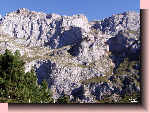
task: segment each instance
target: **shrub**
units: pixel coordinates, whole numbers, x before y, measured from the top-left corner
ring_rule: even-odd
[[[56,103],[61,104],[66,104],[70,103],[69,96],[65,95],[62,95],[62,96],[58,98]]]
[[[41,85],[38,85],[37,82],[37,77],[35,74],[34,70],[30,70],[32,71],[30,72],[25,73],[24,66],[25,63],[23,61],[20,56],[19,51],[17,51],[13,54],[8,50],[7,49],[3,55],[0,55],[0,102],[17,103],[52,103],[53,101],[53,99],[51,97],[51,93],[49,89],[48,90],[48,85],[46,81],[44,80]]]

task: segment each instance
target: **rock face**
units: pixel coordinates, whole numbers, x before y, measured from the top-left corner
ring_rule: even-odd
[[[25,39],[27,43],[23,43],[23,44],[31,46],[42,46],[47,45],[51,47],[49,48],[56,48],[61,47],[68,43],[72,43],[80,39],[80,36],[78,36],[78,32],[81,32],[80,29],[84,29],[85,31],[89,31],[89,28],[88,21],[85,16],[81,15],[75,15],[71,17],[67,16],[62,16],[55,14],[50,14],[48,15],[43,13],[31,11],[28,10],[23,8],[16,11],[8,14],[2,19],[1,24],[2,25],[1,28],[4,34],[8,34],[9,36],[18,38],[19,39]],[[65,38],[65,37],[69,37],[70,38]]]
[[[134,12],[135,11],[131,11],[129,12],[125,12],[121,14],[114,15],[108,18],[103,19],[103,20],[96,23],[95,28],[98,29],[99,29],[107,34],[111,34],[113,35],[117,34],[120,30],[126,31],[130,30],[135,31],[139,30],[140,26],[139,22],[140,20],[140,18],[139,14]]]
[[[87,18],[83,15],[62,16],[55,14],[47,14],[40,12],[31,11],[27,9],[22,8],[8,14],[0,19],[0,53],[3,53],[6,48],[14,52],[14,51],[19,50],[21,53],[22,57],[26,63],[25,68],[27,72],[34,68],[38,78],[39,85],[43,79],[47,80],[51,89],[53,93],[53,98],[57,99],[63,94],[70,95],[72,99],[79,98],[81,103],[94,103],[103,98],[103,96],[116,94],[119,95],[118,90],[121,92],[121,89],[116,90],[117,87],[114,86],[109,79],[113,76],[113,69],[119,65],[124,59],[130,55],[134,55],[138,56],[140,51],[140,17],[138,13],[134,12],[127,12],[109,17],[104,19],[104,20],[88,22]],[[103,78],[102,81],[92,83],[87,81],[93,80],[97,77],[98,78]]]

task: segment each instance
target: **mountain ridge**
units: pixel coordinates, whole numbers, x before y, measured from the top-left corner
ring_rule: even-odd
[[[37,74],[38,80],[39,85],[43,79],[46,79],[49,84],[49,88],[52,90],[54,99],[58,99],[62,94],[70,95],[70,100],[78,97],[81,103],[94,103],[103,98],[103,96],[116,94],[119,95],[124,91],[123,86],[116,85],[110,78],[115,76],[115,71],[123,61],[127,58],[137,61],[140,54],[140,15],[134,12],[130,12],[114,15],[105,19],[97,21],[89,22],[87,18],[83,15],[63,16],[55,14],[47,14],[40,12],[31,11],[24,8],[22,8],[10,13],[0,19],[0,53],[4,53],[5,49],[8,49],[14,52],[19,49],[22,57],[26,63],[25,67],[25,71],[28,72],[33,68]],[[139,86],[135,86],[134,84],[130,84],[132,88],[135,87],[135,91],[139,93]],[[90,83],[97,78],[98,78],[99,82]],[[78,95],[75,93],[83,93]],[[129,76],[128,74],[123,76]],[[135,79],[136,83],[138,81]],[[127,77],[124,77],[123,80]],[[122,74],[118,75],[121,76]]]

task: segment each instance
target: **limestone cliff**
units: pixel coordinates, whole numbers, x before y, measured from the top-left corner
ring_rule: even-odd
[[[140,54],[140,17],[138,13],[134,12],[125,12],[121,14],[114,15],[108,18],[102,20],[94,21],[89,22],[87,18],[82,14],[70,16],[63,16],[56,14],[47,14],[40,12],[31,11],[25,8],[21,8],[16,11],[9,13],[5,16],[0,19],[0,53],[3,53],[6,48],[14,52],[14,51],[19,50],[26,64],[25,68],[26,72],[31,70],[33,67],[38,77],[39,84],[44,78],[49,82],[49,87],[53,92],[53,98],[56,99],[63,94],[70,95],[70,98],[73,99],[78,95],[80,102],[87,103],[94,103],[103,98],[103,96],[108,95],[121,94],[118,92],[122,92],[122,88],[117,88],[120,86],[116,86],[112,82],[110,78],[114,76],[114,69],[118,67],[121,62],[126,58],[133,56],[132,60],[136,59]],[[140,89],[136,85],[136,90]],[[95,80],[94,82],[90,82],[90,80]],[[96,81],[96,77],[98,81]]]

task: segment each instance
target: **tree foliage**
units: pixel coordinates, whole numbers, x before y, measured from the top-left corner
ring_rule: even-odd
[[[48,85],[46,81],[44,80],[41,85],[38,85],[37,82],[37,77],[35,74],[34,70],[30,70],[32,71],[30,72],[25,73],[24,64],[25,64],[21,58],[20,55],[19,51],[16,51],[14,54],[12,53],[8,50],[7,49],[3,55],[0,55],[0,102],[17,103],[52,103],[53,101],[53,99],[51,97],[52,95],[48,87]]]
[[[56,103],[61,104],[66,104],[70,103],[70,100],[68,95],[63,95],[58,98]]]

